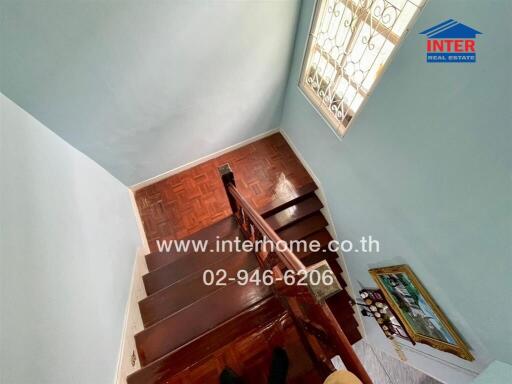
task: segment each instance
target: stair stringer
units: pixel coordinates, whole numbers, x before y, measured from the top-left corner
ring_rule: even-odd
[[[139,247],[136,254],[133,269],[130,287],[124,320],[119,357],[114,384],[126,384],[126,380],[129,375],[141,368],[135,342],[135,335],[144,329],[142,320],[139,309],[138,302],[147,297],[143,283],[142,276],[148,272],[145,260],[145,256],[148,251],[147,247]]]

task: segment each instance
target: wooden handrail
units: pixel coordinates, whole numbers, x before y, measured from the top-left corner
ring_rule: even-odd
[[[281,249],[275,251],[282,263],[290,270],[297,272],[306,270],[306,268],[300,260],[289,248],[286,244],[270,226],[260,214],[256,211],[245,197],[241,195],[235,186],[231,182],[228,186],[228,190],[244,209],[244,213],[247,215],[262,234],[275,244],[282,244]]]
[[[325,301],[317,302],[310,291],[306,287],[293,285],[286,287],[281,284],[275,284],[273,288],[276,295],[285,305],[293,316],[296,324],[303,334],[303,339],[309,346],[308,350],[313,354],[316,360],[321,362],[331,370],[334,369],[329,359],[336,355],[341,357],[346,367],[360,379],[363,384],[372,384],[371,380],[348,340]],[[257,255],[262,268],[272,269],[275,275],[282,277],[282,273],[279,264],[284,265],[287,269],[295,272],[306,271],[306,267],[272,228],[243,195],[237,190],[233,173],[227,163],[219,169],[233,213],[238,220],[243,231],[253,241],[263,236],[275,244],[280,244],[271,253],[264,251]]]

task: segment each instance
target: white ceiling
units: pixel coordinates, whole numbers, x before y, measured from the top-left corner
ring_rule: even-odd
[[[0,0],[0,91],[10,98],[56,133],[104,167],[128,186],[139,182],[260,133],[277,127],[280,121],[283,91],[285,86],[299,8],[299,0],[257,1],[184,0],[152,1],[112,1]]]

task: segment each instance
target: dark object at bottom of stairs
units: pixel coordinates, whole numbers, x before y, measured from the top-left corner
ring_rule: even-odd
[[[283,348],[278,347],[273,350],[271,363],[268,378],[268,384],[286,384],[288,375],[289,361],[287,353]],[[234,372],[231,368],[227,367],[221,373],[220,378],[220,384],[243,384],[246,382],[241,377]]]
[[[229,368],[225,368],[222,372],[220,376],[220,384],[243,384],[243,381],[240,376],[237,375],[233,370]]]
[[[289,361],[288,356],[286,352],[283,348],[275,348],[273,352],[272,357],[271,365],[269,375],[268,384],[285,384],[287,378],[289,365]]]

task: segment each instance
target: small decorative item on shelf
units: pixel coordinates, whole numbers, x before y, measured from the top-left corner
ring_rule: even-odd
[[[360,296],[365,304],[357,303],[364,308],[360,312],[363,316],[376,318],[375,319],[385,335],[391,342],[400,360],[406,361],[407,359],[399,343],[397,342],[396,337],[402,338],[407,340],[414,344],[415,343],[408,335],[401,322],[390,308],[386,301],[384,296],[380,290],[365,288],[360,291]]]
[[[398,337],[409,340],[412,344],[416,343],[409,337],[400,321],[391,309],[386,301],[384,296],[380,290],[365,288],[360,291],[360,296],[364,303],[365,304],[358,304],[364,308],[360,311],[363,316],[376,318],[375,319],[385,335],[392,340],[396,337]]]

